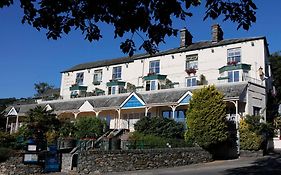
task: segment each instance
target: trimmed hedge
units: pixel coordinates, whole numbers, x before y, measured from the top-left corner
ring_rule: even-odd
[[[177,139],[169,138],[165,138],[149,134],[147,135],[137,132],[135,132],[130,135],[129,148],[132,149],[143,149],[162,148],[172,147],[171,148],[190,147],[194,145],[190,142],[187,142],[183,139]]]

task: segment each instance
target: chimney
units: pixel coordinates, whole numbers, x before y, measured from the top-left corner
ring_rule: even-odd
[[[180,47],[186,47],[192,44],[192,39],[193,37],[189,31],[185,28],[183,29],[181,29],[180,32]]]
[[[212,26],[212,42],[215,43],[219,42],[219,41],[223,40],[223,32],[219,24],[215,24],[213,25]]]

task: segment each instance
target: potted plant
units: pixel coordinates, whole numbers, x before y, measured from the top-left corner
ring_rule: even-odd
[[[186,68],[186,73],[189,75],[194,74],[195,76],[196,72],[196,69],[194,68],[188,68],[187,70]]]

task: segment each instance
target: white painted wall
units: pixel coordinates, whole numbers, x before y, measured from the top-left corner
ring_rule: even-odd
[[[260,66],[265,69],[265,63],[267,58],[264,45],[264,40],[261,39],[251,41],[209,48],[186,52],[153,57],[137,60],[127,64],[121,64],[112,66],[95,68],[91,69],[62,73],[61,90],[61,95],[65,100],[70,98],[70,86],[75,83],[76,73],[84,72],[84,85],[88,86],[87,92],[92,92],[96,87],[105,90],[107,95],[107,90],[106,83],[112,79],[112,69],[116,66],[122,66],[122,77],[121,81],[129,82],[137,86],[145,86],[142,77],[147,75],[149,71],[149,62],[155,60],[160,60],[160,74],[168,75],[166,77],[173,82],[180,82],[179,87],[186,87],[185,79],[190,76],[185,71],[186,57],[187,55],[198,54],[198,70],[196,74],[198,78],[202,73],[205,77],[209,84],[217,84],[223,82],[216,79],[220,76],[218,68],[227,65],[227,49],[241,47],[241,62],[252,65],[248,75],[253,78],[260,79],[257,70]],[[93,80],[94,71],[94,70],[103,69],[102,83],[96,86],[92,84]]]

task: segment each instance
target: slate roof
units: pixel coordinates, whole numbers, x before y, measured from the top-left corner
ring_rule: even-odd
[[[85,101],[86,100],[73,100],[71,101],[64,101],[53,103],[48,103],[52,108],[53,109],[56,111],[62,111],[73,110],[77,110],[82,106]],[[46,103],[45,105],[47,105]]]
[[[73,99],[66,101],[60,100],[62,101],[54,101],[46,102],[39,104],[23,105],[15,106],[16,110],[20,113],[25,113],[39,105],[43,107],[49,104],[55,111],[59,111],[78,110],[82,106],[85,101],[87,101],[95,108],[113,108],[111,109],[117,108],[129,97],[130,93],[124,93],[126,94],[121,94],[106,96],[97,96],[89,97],[78,99]],[[168,89],[156,91],[147,91],[136,93],[147,105],[160,104],[162,103],[164,105],[168,103],[175,103],[188,91],[192,92],[199,87],[190,87],[188,88]],[[217,89],[221,91],[225,95],[225,99],[231,99],[235,98],[238,99],[243,100],[246,90],[247,86],[247,82],[238,82],[236,83],[227,84],[221,85],[216,85]],[[9,107],[5,110],[8,112],[11,107]]]
[[[216,43],[214,43],[211,41],[203,41],[194,43],[187,47],[180,47],[160,52],[157,53],[152,55],[146,54],[141,54],[135,55],[131,57],[124,57],[113,59],[106,59],[87,63],[79,64],[69,69],[63,71],[60,73],[70,72],[74,71],[87,69],[91,68],[95,68],[99,67],[108,66],[125,63],[129,63],[139,59],[157,56],[171,54],[189,51],[201,49],[209,48],[226,45],[244,42],[261,39],[264,39],[266,44],[266,38],[264,37],[248,37],[250,38],[232,39],[228,39],[220,41]],[[267,43],[266,46],[267,48]]]

